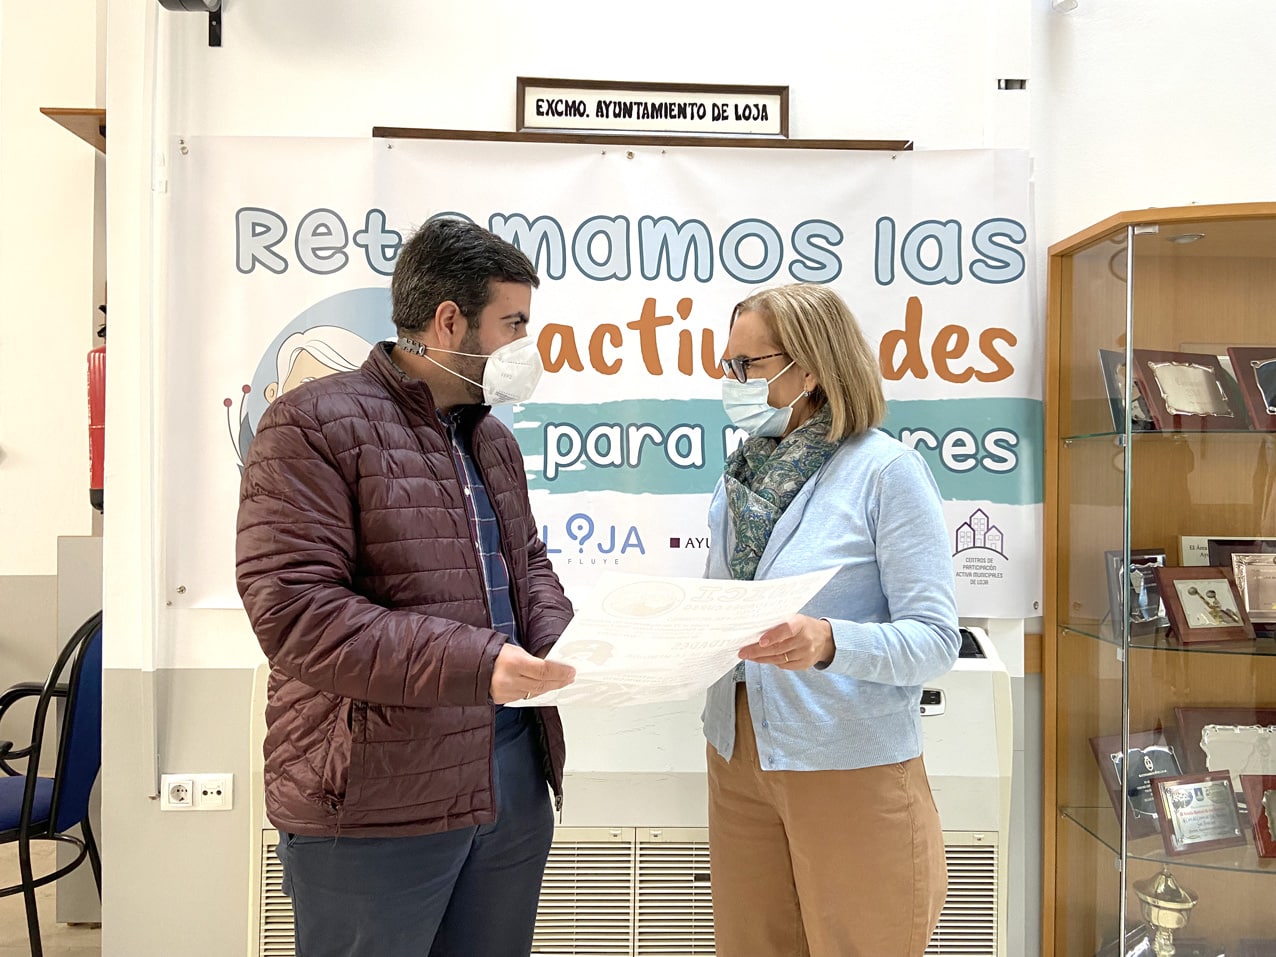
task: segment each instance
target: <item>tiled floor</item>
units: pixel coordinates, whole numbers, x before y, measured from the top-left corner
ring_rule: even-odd
[[[55,901],[53,884],[36,890],[45,957],[89,957],[100,954],[100,929],[54,923]],[[0,957],[29,957],[30,952],[26,924],[23,895],[0,898]],[[0,886],[8,886],[19,881],[19,867],[16,844],[0,845]],[[37,842],[33,847],[33,863],[37,874],[46,873],[53,869],[56,850],[52,842]]]

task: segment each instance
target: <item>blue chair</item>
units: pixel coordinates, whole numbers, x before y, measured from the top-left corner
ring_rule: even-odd
[[[100,859],[89,821],[89,797],[100,768],[101,735],[102,614],[98,613],[89,618],[65,645],[44,685],[32,682],[17,684],[0,694],[0,719],[17,700],[37,698],[30,744],[15,750],[12,742],[0,740],[0,844],[18,842],[21,882],[0,889],[0,897],[24,893],[32,957],[43,957],[34,889],[59,879],[83,862],[86,857],[90,860],[100,899],[101,887]],[[30,850],[32,840],[50,840],[68,843],[79,850],[75,860],[51,873],[37,878],[33,873]],[[55,698],[65,701],[53,776],[39,776],[40,754],[49,712]],[[24,771],[16,770],[9,762],[25,759]],[[79,824],[83,839],[66,833]]]

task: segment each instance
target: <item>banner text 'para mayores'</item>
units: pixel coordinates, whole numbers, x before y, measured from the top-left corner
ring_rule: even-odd
[[[625,216],[591,216],[572,228],[553,217],[493,213],[486,227],[522,249],[534,261],[539,274],[555,281],[566,277],[569,264],[580,277],[598,282],[631,280],[635,264],[642,279],[681,281],[711,282],[719,269],[738,282],[753,284],[771,283],[783,268],[793,281],[829,283],[841,276],[843,265],[836,249],[843,241],[843,231],[829,220],[809,219],[792,227],[787,245],[777,226],[758,218],[739,219],[715,238],[704,222],[643,215],[635,225]],[[960,220],[925,219],[902,230],[890,216],[876,221],[873,273],[878,285],[892,285],[897,269],[922,286],[956,285],[967,278],[993,285],[1012,283],[1024,276],[1026,229],[1019,221],[1008,217],[987,218],[969,230]],[[403,235],[388,226],[384,210],[369,209],[355,230],[333,209],[317,208],[306,212],[292,227],[281,213],[258,207],[244,207],[236,212],[236,269],[247,275],[259,269],[282,275],[290,266],[289,254],[306,271],[327,276],[349,266],[352,246],[361,252],[369,269],[382,276],[391,276]],[[933,335],[928,349],[922,341],[922,302],[916,295],[907,300],[903,328],[889,330],[881,337],[880,362],[885,379],[926,378],[931,371],[947,382],[999,382],[1015,372],[1007,353],[1018,341],[1012,330],[994,326],[973,332],[968,325],[946,324]],[[583,370],[585,356],[594,370],[608,376],[621,370],[624,329],[606,321],[589,331],[554,322],[543,326],[537,339],[548,371]],[[719,352],[712,329],[701,329],[699,349],[689,328],[679,329],[676,370],[687,377],[699,371],[720,379]],[[674,324],[673,315],[659,315],[655,300],[647,299],[638,317],[624,325],[637,335],[641,359],[650,375],[665,374],[657,341],[658,330]],[[689,319],[693,299],[680,298],[675,309],[682,320]],[[439,215],[468,219],[457,212]]]

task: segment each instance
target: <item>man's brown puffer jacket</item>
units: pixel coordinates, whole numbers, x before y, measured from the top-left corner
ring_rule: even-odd
[[[506,637],[490,629],[484,581],[458,471],[426,384],[404,378],[389,358],[388,344],[378,344],[360,370],[321,379],[279,397],[263,416],[244,468],[237,527],[237,580],[246,611],[272,667],[268,692],[265,782],[268,818],[284,831],[309,835],[391,836],[421,834],[491,822],[495,816],[492,770],[494,712],[489,690],[494,661]],[[472,431],[471,447],[499,521],[521,644],[534,654],[544,654],[565,628],[572,610],[550,565],[530,511],[522,458],[512,434],[483,407],[474,407],[464,426]],[[560,795],[565,745],[557,712],[548,708],[535,712],[548,782]]]

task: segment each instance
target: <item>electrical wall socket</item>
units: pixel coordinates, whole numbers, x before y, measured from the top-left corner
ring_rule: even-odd
[[[204,774],[161,774],[160,801],[161,810],[230,810],[233,806],[233,775],[228,773],[208,773]]]
[[[194,808],[194,780],[192,775],[164,774],[161,778],[160,794],[161,810],[189,810]]]

